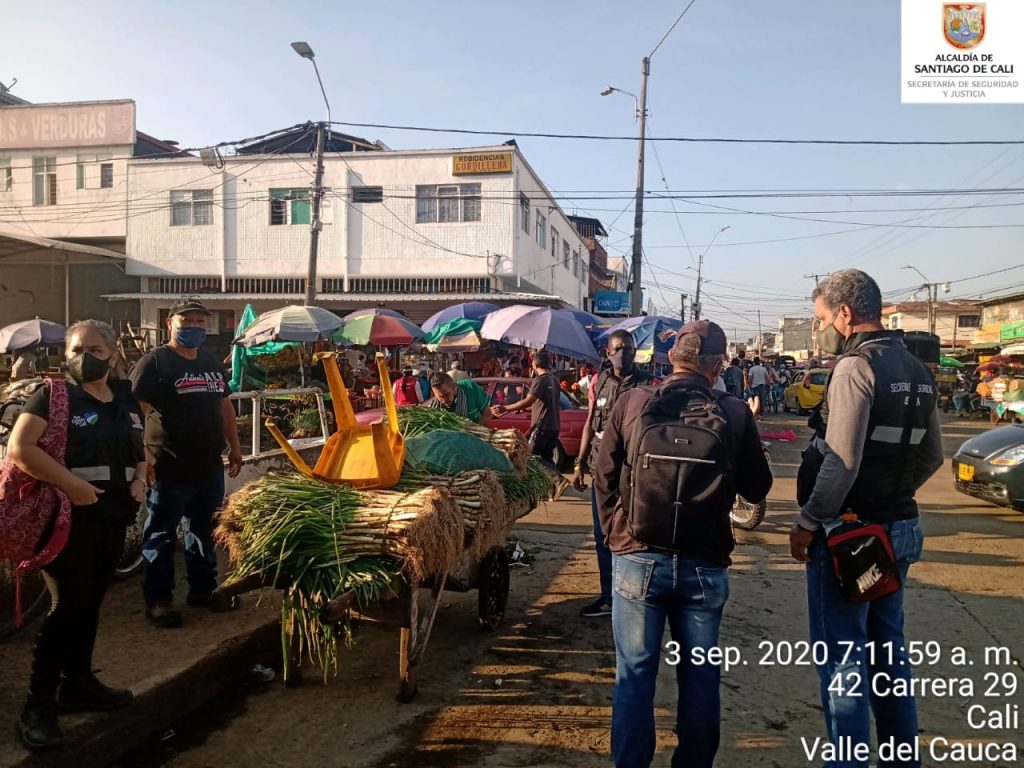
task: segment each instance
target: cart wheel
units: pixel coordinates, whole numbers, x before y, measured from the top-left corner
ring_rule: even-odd
[[[495,546],[488,551],[481,564],[478,580],[478,614],[481,627],[489,632],[496,629],[503,619],[509,593],[510,583],[508,557],[504,547]]]

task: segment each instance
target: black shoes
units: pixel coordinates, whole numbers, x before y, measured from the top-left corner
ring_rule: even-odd
[[[57,704],[60,712],[95,712],[109,711],[123,707],[132,701],[133,695],[130,690],[109,687],[100,682],[92,672],[63,679],[57,693]]]
[[[17,724],[17,728],[20,739],[26,748],[33,751],[39,751],[57,748],[63,745],[63,735],[58,724],[56,703],[51,699],[41,699],[30,695],[23,708]]]
[[[612,606],[602,598],[598,598],[597,600],[581,609],[580,615],[584,617],[591,618],[610,616],[612,615]]]
[[[181,613],[173,608],[171,603],[155,603],[146,607],[146,617],[155,627],[167,629],[180,627],[183,623],[183,619]]]

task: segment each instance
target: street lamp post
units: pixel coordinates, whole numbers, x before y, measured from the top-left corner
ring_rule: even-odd
[[[310,307],[315,305],[317,294],[317,268],[319,235],[322,228],[321,212],[322,206],[324,165],[323,161],[325,134],[331,122],[331,109],[316,62],[313,50],[306,42],[299,41],[291,44],[296,53],[312,62],[327,110],[327,122],[317,122],[317,132],[315,156],[316,166],[312,194],[311,209],[310,241],[305,292],[305,304]]]
[[[700,297],[702,282],[702,270],[704,257],[714,244],[718,236],[730,228],[730,224],[721,229],[715,234],[707,247],[699,256],[698,263],[696,292],[694,301],[691,308],[692,320],[699,320],[702,308]]]
[[[927,288],[928,294],[928,317],[929,333],[935,336],[936,322],[936,312],[937,292],[939,284],[931,282],[922,272],[912,265],[905,265],[902,269],[910,269],[916,272],[926,281],[922,287]]]

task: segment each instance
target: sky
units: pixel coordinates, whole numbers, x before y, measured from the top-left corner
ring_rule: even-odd
[[[304,39],[314,48],[335,121],[508,131],[636,136],[633,102],[625,94],[599,95],[606,84],[639,94],[641,59],[652,51],[689,0],[616,1],[521,0],[512,3],[453,0],[299,4],[260,2],[148,2],[38,0],[6,11],[0,82],[18,81],[12,92],[33,102],[134,98],[139,129],[190,148],[250,136],[325,116],[313,69],[288,44]],[[694,294],[697,256],[704,251],[704,314],[742,337],[773,325],[780,314],[808,314],[814,274],[854,266],[873,274],[888,299],[905,301],[922,281],[909,264],[935,282],[950,281],[949,299],[1024,289],[1024,196],[1007,192],[984,195],[699,199],[646,201],[643,283],[659,311],[678,313],[681,293]],[[1024,105],[904,105],[900,103],[900,5],[894,0],[861,0],[857,3],[697,0],[650,61],[648,137],[933,140],[1024,140]],[[808,190],[1024,189],[1024,146],[845,146],[648,142],[646,189],[694,194]],[[518,138],[519,148],[567,212],[598,217],[609,230],[608,252],[627,255],[631,249],[637,142]],[[505,137],[475,137],[369,128],[338,128],[397,148],[459,147],[500,143]]]

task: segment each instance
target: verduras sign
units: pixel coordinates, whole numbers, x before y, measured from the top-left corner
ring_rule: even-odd
[[[0,110],[0,148],[6,149],[126,145],[135,143],[135,105],[132,100],[41,105],[9,106]]]
[[[512,173],[512,152],[504,152],[456,155],[452,159],[452,175],[488,174],[493,173]]]

